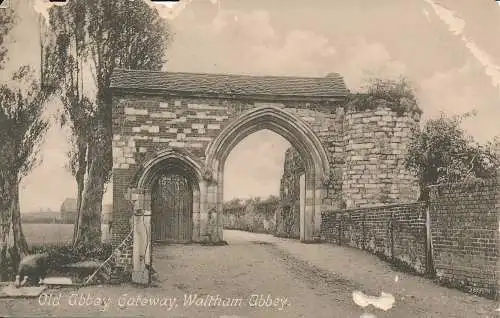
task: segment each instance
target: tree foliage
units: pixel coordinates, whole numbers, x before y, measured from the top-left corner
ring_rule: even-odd
[[[166,23],[158,14],[157,10],[151,8],[143,1],[74,0],[63,6],[53,6],[49,12],[49,23],[54,35],[49,54],[49,66],[47,70],[51,75],[51,82],[61,88],[65,109],[64,116],[71,124],[74,137],[74,146],[70,155],[70,163],[78,183],[87,176],[81,197],[80,214],[75,237],[75,244],[95,244],[100,238],[100,217],[105,184],[109,180],[112,167],[111,141],[112,137],[112,111],[110,87],[112,74],[116,68],[133,69],[160,70],[165,62],[166,50],[170,36]],[[90,70],[95,96],[84,96],[82,87],[86,80],[83,76],[84,69]]]
[[[7,251],[10,245],[10,258],[13,263],[13,268],[17,267],[20,258],[27,250],[27,243],[22,231],[19,201],[19,185],[23,177],[27,176],[32,169],[40,162],[38,154],[49,124],[42,116],[45,103],[51,92],[42,89],[37,81],[33,79],[33,73],[28,66],[22,66],[13,75],[9,82],[0,86],[0,203],[1,223],[0,234],[1,252],[0,259],[1,271],[5,272],[8,256]]]
[[[237,209],[241,208],[242,209],[250,205],[266,205],[277,204],[281,201],[279,197],[274,195],[271,195],[264,199],[260,197],[252,197],[245,200],[238,198],[234,198],[231,200],[224,203],[224,209]]]
[[[39,147],[48,126],[48,122],[42,118],[43,106],[49,95],[47,91],[41,89],[38,82],[34,79],[34,74],[28,66],[22,66],[11,78],[12,82],[20,86],[17,88],[11,88],[9,84],[4,84],[0,86],[0,132],[2,135],[2,142],[0,146],[3,163],[9,163],[9,171],[3,172],[9,174],[11,173],[16,174],[18,182],[28,174],[38,162]]]
[[[467,135],[460,125],[464,119],[471,117],[475,113],[468,113],[463,115],[449,117],[444,114],[437,118],[428,120],[422,128],[413,132],[408,146],[408,152],[404,162],[407,169],[415,174],[418,178],[421,190],[420,200],[428,199],[429,192],[427,186],[436,184],[483,180],[494,176],[499,163],[498,158],[495,153],[495,141],[482,145],[478,143],[471,137]]]
[[[2,69],[7,56],[7,47],[4,45],[5,37],[12,28],[14,23],[15,16],[12,9],[2,9],[0,12],[0,69]]]

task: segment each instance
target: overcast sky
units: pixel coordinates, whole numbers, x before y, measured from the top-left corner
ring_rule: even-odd
[[[493,1],[447,0],[381,0],[377,1],[355,0],[315,0],[313,6],[309,1],[255,0],[192,0],[173,7],[157,5],[162,15],[170,21],[171,28],[175,35],[168,52],[167,70],[195,72],[220,72],[277,75],[304,75],[323,76],[330,72],[340,72],[351,90],[357,90],[367,75],[390,76],[405,75],[414,83],[425,118],[438,115],[440,111],[456,113],[477,109],[479,115],[465,124],[465,128],[479,140],[484,141],[500,133],[500,42],[497,37],[500,26],[500,6]],[[284,150],[290,145],[284,139],[270,132],[259,132],[239,144],[229,157],[226,168],[225,200],[234,197],[265,196],[278,193]],[[75,195],[75,182],[65,168],[67,145],[65,132],[54,125],[48,135],[42,153],[44,161],[23,183],[21,193],[21,207],[23,212],[45,206],[57,210],[64,199]],[[34,1],[12,0],[19,17],[18,25],[10,34],[8,72],[21,64],[38,65],[38,22]],[[57,100],[50,105],[48,115],[53,114],[58,105]],[[105,201],[110,202],[111,197],[108,191]],[[37,10],[44,6],[39,0]]]

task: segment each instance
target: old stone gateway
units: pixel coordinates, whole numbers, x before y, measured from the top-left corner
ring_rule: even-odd
[[[223,240],[223,225],[222,221],[224,165],[229,153],[242,139],[259,130],[268,129],[286,138],[299,154],[304,166],[303,188],[304,202],[300,212],[300,240],[304,242],[320,241],[321,211],[326,209],[365,206],[380,203],[410,201],[417,195],[414,180],[402,167],[401,161],[409,131],[418,124],[419,115],[411,111],[400,113],[392,110],[383,104],[367,108],[347,107],[348,91],[340,74],[329,74],[324,77],[287,77],[205,74],[116,70],[112,78],[113,109],[113,244],[118,245],[132,230],[133,234],[133,279],[138,282],[146,280],[151,259],[151,241],[184,242],[219,242]]]

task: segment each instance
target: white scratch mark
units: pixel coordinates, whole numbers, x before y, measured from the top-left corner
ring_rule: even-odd
[[[429,12],[424,8],[423,10],[422,8],[422,11],[424,15],[430,24],[431,21]]]
[[[432,0],[423,0],[432,7],[436,14],[448,27],[449,31],[458,36],[465,45],[468,50],[485,69],[485,74],[490,78],[492,85],[496,88],[500,95],[500,67],[494,64],[489,55],[478,47],[474,42],[463,35],[463,30],[465,26],[465,22],[455,16],[456,14],[452,11],[437,4]]]
[[[365,313],[361,314],[360,318],[377,318],[374,314],[368,313]]]
[[[399,278],[397,274],[395,277],[395,282],[398,282],[399,280]]]
[[[175,19],[186,7],[186,6],[192,2],[192,0],[182,0],[174,3],[170,2],[154,2],[147,0],[141,0],[146,2],[149,6],[157,9],[160,16],[166,19],[171,20]],[[213,4],[213,0],[211,0]]]
[[[364,308],[371,304],[375,307],[386,311],[391,308],[395,302],[395,298],[390,294],[381,292],[381,296],[377,297],[375,296],[371,296],[367,295],[360,291],[353,291],[352,295],[353,297],[353,301],[358,305]]]

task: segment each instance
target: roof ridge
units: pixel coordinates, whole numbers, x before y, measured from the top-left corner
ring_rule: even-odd
[[[279,78],[302,79],[323,79],[336,76],[334,77],[342,78],[339,72],[330,72],[323,76],[306,76],[284,75],[256,75],[248,74],[226,73],[220,73],[198,72],[191,72],[169,71],[145,70],[132,69],[116,68],[115,71],[134,73],[151,73],[162,74],[191,75],[198,75],[221,76],[229,76],[227,77],[236,76],[244,77],[263,78]]]
[[[135,70],[116,69],[111,78],[111,88],[161,90],[207,94],[218,94],[255,95],[298,96],[321,97],[331,97],[346,96],[347,90],[344,79],[339,73],[330,73],[322,77],[308,77],[265,75],[231,74],[225,73],[200,73]]]

